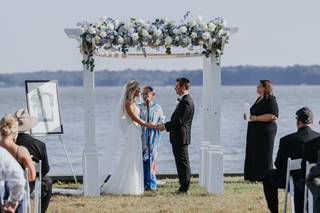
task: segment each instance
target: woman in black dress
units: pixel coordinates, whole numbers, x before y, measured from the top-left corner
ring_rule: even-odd
[[[273,95],[272,88],[272,82],[269,80],[261,80],[257,87],[257,92],[259,96],[255,103],[250,109],[250,115],[249,119],[247,132],[246,151],[244,171],[244,179],[251,182],[256,181],[262,181],[263,176],[265,171],[272,168],[273,160],[272,156],[273,152],[274,141],[277,130],[277,126],[276,121],[278,117],[278,107],[276,99]]]

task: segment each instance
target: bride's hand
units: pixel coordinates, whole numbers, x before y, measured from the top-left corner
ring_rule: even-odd
[[[147,128],[159,130],[159,126],[155,124],[150,123],[146,123],[145,126]]]

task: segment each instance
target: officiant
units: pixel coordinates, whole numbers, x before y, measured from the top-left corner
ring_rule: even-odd
[[[142,132],[141,139],[142,137],[143,155],[144,182],[144,188],[146,191],[155,190],[157,189],[156,170],[156,161],[158,150],[160,144],[161,134],[159,130],[142,127]],[[145,86],[142,93],[143,103],[139,104],[140,112],[140,118],[146,121],[146,122],[155,124],[164,123],[165,118],[161,106],[153,101],[153,97],[155,96],[155,90],[150,86]]]

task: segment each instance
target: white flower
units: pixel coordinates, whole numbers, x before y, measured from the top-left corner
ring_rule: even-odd
[[[198,15],[197,19],[197,23],[201,23],[203,20],[202,16]]]
[[[172,42],[173,41],[171,37],[169,36],[168,35],[165,39],[165,43],[166,45],[170,45]]]
[[[177,35],[181,33],[180,32],[178,29],[174,29],[173,32],[176,36]]]
[[[105,36],[106,38],[107,34],[105,31],[101,31],[99,35],[100,35],[100,37],[104,38]]]
[[[204,32],[206,33],[203,33],[202,37],[204,40],[208,40],[210,37],[210,33],[208,32]]]
[[[95,43],[99,43],[101,39],[97,34],[95,37]]]
[[[212,23],[209,23],[209,31],[211,32],[215,31],[216,27],[216,25]]]
[[[161,29],[156,29],[158,30],[154,31],[154,35],[157,37],[159,37],[163,34],[162,33]]]
[[[143,46],[148,46],[148,42],[145,41],[143,42],[142,43]]]
[[[191,21],[187,24],[191,27],[193,27],[197,24],[196,21],[193,20]]]
[[[123,43],[123,39],[120,35],[117,40],[118,43],[121,44]]]
[[[187,31],[187,27],[183,26],[181,26],[179,30],[181,31],[179,32],[186,33]]]
[[[176,36],[175,39],[175,41],[179,41],[180,40],[179,36]]]
[[[119,21],[118,20],[114,20],[114,28],[118,28],[119,24]]]
[[[133,41],[137,41],[139,38],[139,37],[138,33],[133,33],[132,36]]]
[[[189,38],[184,38],[183,41],[184,44],[187,45],[190,43],[189,40]]]
[[[85,30],[82,28],[80,28],[80,34],[81,36],[84,32],[85,34]]]
[[[108,23],[106,26],[107,29],[113,31],[114,30],[114,26],[113,23]]]
[[[105,43],[105,45],[103,45],[107,48],[110,48],[111,47],[111,43]]]
[[[142,35],[145,37],[149,36],[149,34],[147,30],[145,29],[143,30],[142,31]]]
[[[100,28],[102,24],[101,22],[97,22],[96,24],[95,22],[95,27],[98,28]]]
[[[199,41],[199,45],[203,45],[204,43],[204,41]]]
[[[156,46],[160,45],[161,41],[160,39],[157,39],[155,43],[155,45],[158,45]]]
[[[101,17],[100,20],[101,22],[105,22],[107,19],[107,17],[105,16]]]
[[[88,31],[90,34],[96,34],[96,29],[92,27],[90,27]]]
[[[220,38],[224,36],[228,36],[228,33],[230,32],[224,31],[222,28],[218,33],[218,37]]]
[[[205,23],[201,23],[201,27],[203,31],[208,31],[208,25]]]
[[[102,24],[100,27],[101,30],[106,30],[107,28],[105,24]]]
[[[91,43],[92,41],[92,36],[88,34],[85,39],[87,42]]]
[[[191,38],[195,39],[196,37],[197,39],[197,33],[196,32],[192,32],[191,34]]]
[[[135,32],[134,28],[130,27],[132,28],[129,28],[128,32],[129,34],[133,34]]]

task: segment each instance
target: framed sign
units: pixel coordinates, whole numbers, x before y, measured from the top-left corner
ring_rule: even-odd
[[[60,109],[59,104],[58,85],[58,81],[48,80],[26,80],[25,84],[27,103],[28,110],[30,115],[37,117],[39,122],[36,126],[32,128],[31,133],[35,135],[52,134],[63,134],[63,127],[61,123]]]

